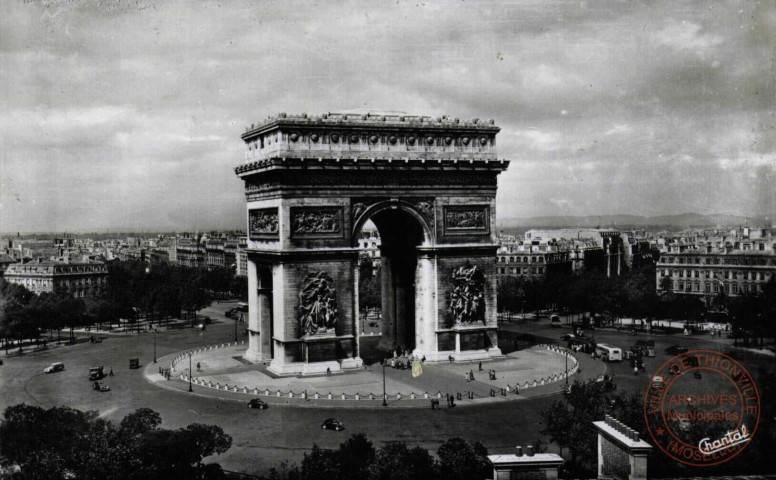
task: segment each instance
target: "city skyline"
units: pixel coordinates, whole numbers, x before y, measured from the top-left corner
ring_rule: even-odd
[[[500,127],[499,157],[513,161],[499,182],[498,219],[541,216],[719,214],[774,217],[776,210],[776,141],[774,137],[776,10],[770,4],[755,2],[708,5],[702,2],[642,4],[599,2],[469,2],[434,4],[310,3],[301,8],[277,2],[202,3],[82,2],[5,3],[2,8],[0,119],[0,231],[175,230],[245,228],[243,188],[232,169],[242,161],[244,127],[279,112],[396,111],[437,116],[494,118]]]

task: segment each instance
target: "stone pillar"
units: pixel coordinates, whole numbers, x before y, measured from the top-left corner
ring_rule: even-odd
[[[260,331],[259,338],[261,356],[261,360],[272,360],[272,354],[272,292],[272,288],[260,288],[257,290],[258,302],[258,322]]]
[[[258,267],[255,261],[249,258],[247,262],[248,272],[248,302],[249,306],[248,317],[248,325],[249,335],[248,348],[243,357],[250,361],[255,362],[261,361],[261,351],[260,340],[261,330],[258,318],[259,307],[258,290]]]
[[[425,356],[429,359],[434,358],[437,351],[436,333],[437,323],[437,310],[436,306],[437,292],[436,259],[428,255],[421,254],[418,258],[417,262],[415,282],[416,286],[415,311],[415,355],[421,358]]]
[[[379,349],[392,352],[396,347],[395,299],[394,294],[393,262],[390,257],[382,254],[381,279],[382,337],[378,345]]]
[[[360,310],[360,299],[359,295],[360,271],[361,261],[360,258],[356,261],[356,265],[354,270],[353,291],[353,306],[355,326],[354,333],[355,331],[355,356],[360,358],[360,337],[363,332],[364,334],[364,324],[361,319]]]

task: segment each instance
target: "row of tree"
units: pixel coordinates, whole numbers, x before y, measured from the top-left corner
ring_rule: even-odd
[[[500,277],[498,285],[498,304],[500,311],[527,312],[543,309],[554,309],[595,314],[608,314],[614,317],[626,317],[656,319],[672,319],[692,321],[710,320],[713,313],[723,312],[722,318],[733,323],[745,336],[776,337],[776,324],[766,319],[776,318],[776,276],[763,286],[762,291],[729,297],[722,292],[710,302],[703,302],[698,295],[674,292],[667,288],[657,289],[655,285],[655,271],[654,266],[646,265],[637,269],[624,271],[621,275],[608,277],[598,269],[584,270],[574,273],[551,273],[540,279],[511,276]]]
[[[99,479],[125,480],[156,479],[188,479],[211,480],[228,478],[217,463],[203,464],[203,458],[226,452],[231,447],[232,438],[215,425],[194,424],[175,430],[160,428],[161,416],[148,408],[142,408],[124,417],[118,425],[101,417],[94,411],[85,412],[65,407],[54,407],[47,410],[39,407],[21,404],[6,408],[0,424],[0,468],[8,473],[2,477],[16,480]]]
[[[121,324],[122,320],[133,323],[141,317],[149,319],[181,318],[209,305],[214,298],[233,297],[247,299],[247,278],[237,277],[231,269],[221,269],[211,270],[163,264],[154,265],[136,260],[119,261],[115,260],[108,263],[107,287],[100,297],[77,299],[65,293],[52,293],[46,292],[36,295],[22,286],[0,280],[0,335],[8,349],[9,340],[36,339],[45,331],[56,332],[59,339],[61,330],[69,328],[72,341],[72,329],[77,326]]]
[[[377,450],[364,434],[360,433],[352,436],[340,446],[338,450],[324,450],[315,445],[310,453],[306,453],[300,467],[283,465],[278,469],[271,469],[269,476],[269,480],[359,480],[363,479],[386,480],[483,480],[492,476],[492,468],[487,458],[488,451],[480,442],[470,443],[458,437],[449,439],[440,446],[436,452],[437,460],[423,447],[409,447],[405,442],[388,442]]]

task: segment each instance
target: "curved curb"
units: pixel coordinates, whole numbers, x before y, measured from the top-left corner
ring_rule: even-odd
[[[170,370],[174,371],[176,364],[190,352],[197,353],[209,350],[234,346],[232,342],[224,344],[196,347],[167,355],[158,359],[158,363],[145,366],[144,375],[149,383],[157,385],[165,389],[211,399],[243,403],[252,398],[260,398],[271,405],[301,408],[351,408],[381,410],[388,408],[398,409],[428,409],[430,400],[434,398],[440,399],[439,394],[427,394],[428,398],[411,398],[400,393],[391,400],[389,393],[388,406],[382,406],[382,394],[374,395],[372,399],[366,398],[341,398],[341,396],[323,395],[318,398],[296,396],[291,392],[284,394],[278,390],[273,394],[266,394],[270,391],[265,388],[263,393],[259,393],[258,387],[251,389],[234,387],[230,389],[225,384],[224,389],[193,383],[197,388],[191,393],[183,386],[187,383],[185,374],[175,375],[168,380],[152,370],[167,363],[171,366]],[[515,402],[555,395],[564,389],[560,387],[532,395],[520,394],[540,387],[560,384],[565,378],[563,374],[553,375],[554,381],[543,381],[524,382],[528,387],[520,387],[517,393],[502,393],[506,389],[491,389],[495,393],[490,396],[472,399],[467,398],[455,399],[455,406],[469,408],[496,403]],[[536,345],[560,355],[566,354],[574,359],[574,366],[568,370],[568,378],[579,374],[580,364],[579,359],[568,349],[547,345]],[[445,410],[451,408],[440,406],[436,409]],[[236,346],[242,343],[234,342]]]

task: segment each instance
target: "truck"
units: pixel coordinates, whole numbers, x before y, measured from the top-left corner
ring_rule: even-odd
[[[92,381],[99,380],[105,377],[103,366],[93,366],[95,367],[90,367],[89,372],[89,380]]]

